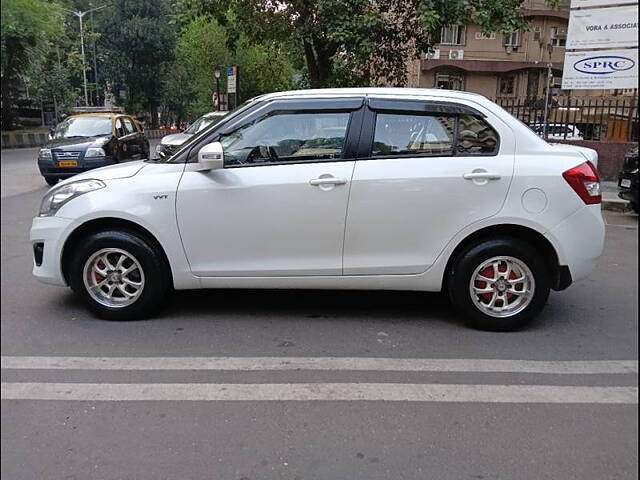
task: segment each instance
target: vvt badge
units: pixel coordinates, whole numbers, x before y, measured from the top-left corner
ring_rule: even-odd
[[[580,60],[574,63],[573,68],[577,71],[584,73],[591,74],[603,75],[632,69],[636,63],[633,59],[621,56],[595,56]]]

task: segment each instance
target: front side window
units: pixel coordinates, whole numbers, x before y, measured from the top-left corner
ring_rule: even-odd
[[[456,154],[469,155],[477,154],[484,155],[497,154],[499,141],[498,136],[494,129],[485,121],[481,118],[471,115],[459,115],[458,120],[458,135],[456,143]]]
[[[454,117],[439,115],[424,115],[390,114],[382,113],[377,115],[372,153],[372,157],[381,156],[406,155],[413,154],[440,155],[449,155],[453,153]]]
[[[220,138],[224,151],[225,165],[231,166],[246,165],[258,165],[268,163],[296,163],[316,160],[321,161],[341,158],[350,115],[349,113],[324,112],[306,113],[278,113],[256,120]]]
[[[131,119],[127,117],[123,117],[123,121],[126,134],[136,133],[137,131]]]

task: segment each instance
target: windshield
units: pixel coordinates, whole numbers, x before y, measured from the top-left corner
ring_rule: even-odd
[[[209,115],[207,116],[203,116],[199,118],[186,129],[183,133],[190,134],[195,134],[203,130],[207,127],[216,123],[220,121],[225,116],[219,116]]]
[[[99,117],[84,116],[80,117],[71,117],[65,120],[58,125],[54,134],[54,138],[92,137],[110,135],[112,134],[112,122],[110,117]]]

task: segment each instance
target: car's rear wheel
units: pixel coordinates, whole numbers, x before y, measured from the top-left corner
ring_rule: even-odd
[[[550,278],[549,269],[545,260],[531,245],[516,239],[506,237],[492,240],[484,240],[468,247],[455,260],[448,279],[449,295],[454,306],[465,320],[475,327],[483,330],[498,331],[509,331],[521,328],[531,321],[543,308],[550,292]]]
[[[148,317],[160,307],[166,298],[171,286],[170,274],[162,253],[159,248],[147,239],[134,233],[122,231],[109,231],[92,234],[80,244],[71,261],[69,268],[69,282],[73,291],[77,293],[90,309],[100,317],[111,320],[130,320]]]
[[[49,176],[45,176],[44,179],[47,184],[51,186],[53,186],[57,184],[58,182],[58,178],[56,177]]]

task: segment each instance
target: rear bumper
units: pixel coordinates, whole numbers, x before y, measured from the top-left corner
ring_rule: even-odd
[[[595,267],[604,247],[605,227],[601,211],[601,204],[586,205],[545,234],[555,248],[558,255],[559,265],[568,267],[568,272],[564,272],[564,282],[560,282],[566,289],[567,274],[570,282],[579,280],[587,276]]]
[[[36,256],[36,248],[34,248],[33,268],[32,273],[41,282],[54,285],[65,286],[66,282],[62,273],[61,264],[62,252],[66,238],[71,226],[72,220],[52,216],[54,217],[37,217],[33,219],[30,234],[30,240],[33,246],[37,246],[42,251]]]
[[[38,167],[42,176],[61,178],[65,178],[93,169],[115,164],[116,162],[113,157],[109,156],[101,157],[86,158],[79,160],[80,166],[71,168],[67,167],[59,167],[54,160],[46,160],[38,159]]]

